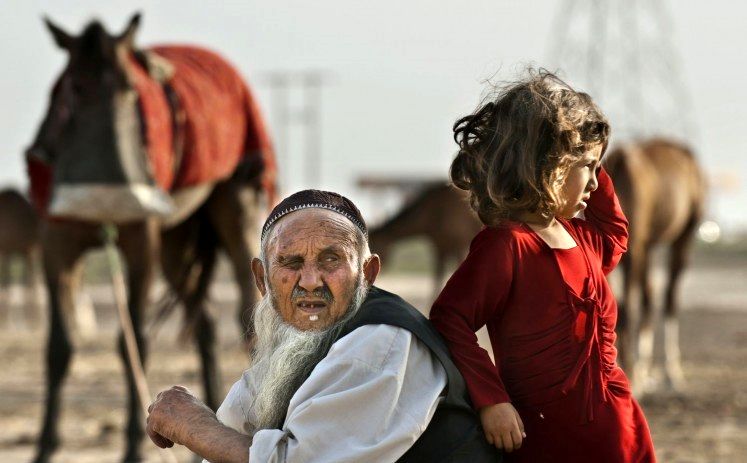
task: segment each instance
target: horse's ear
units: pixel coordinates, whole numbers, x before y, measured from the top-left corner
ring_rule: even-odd
[[[141,18],[141,12],[136,12],[130,19],[128,24],[123,32],[119,36],[116,41],[120,44],[123,44],[131,48],[134,46],[134,38],[139,26]]]
[[[75,42],[76,38],[70,35],[62,29],[53,23],[46,15],[43,19],[46,25],[53,37],[56,43],[59,47],[67,50],[71,50]]]

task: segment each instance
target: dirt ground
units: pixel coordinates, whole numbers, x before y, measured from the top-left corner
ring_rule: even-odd
[[[744,259],[700,257],[683,280],[681,326],[681,348],[687,383],[679,393],[652,393],[640,399],[651,427],[659,461],[682,463],[711,462],[747,462],[747,368],[747,345],[747,263]],[[122,367],[115,350],[117,327],[108,287],[90,288],[99,323],[99,331],[90,339],[76,339],[76,353],[64,390],[61,428],[63,444],[55,459],[59,463],[103,463],[120,461],[123,447],[122,434],[125,402]],[[45,343],[45,329],[14,326],[13,320],[0,330],[0,463],[30,462],[41,420],[44,392],[43,354]],[[199,367],[194,348],[180,344],[175,337],[180,321],[175,317],[160,330],[152,343],[148,377],[153,393],[173,384],[183,384],[199,392]],[[213,307],[220,318],[220,361],[226,390],[239,376],[247,361],[237,340],[238,331],[234,323],[235,291],[228,283],[217,283],[213,289]],[[425,276],[385,274],[379,285],[396,292],[426,311],[432,290],[431,281]],[[148,462],[161,461],[155,447],[145,443]],[[190,455],[181,448],[174,451],[179,461],[191,461]]]

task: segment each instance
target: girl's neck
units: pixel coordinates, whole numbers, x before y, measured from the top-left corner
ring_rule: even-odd
[[[519,215],[519,219],[534,231],[535,235],[545,243],[550,249],[569,249],[577,246],[576,241],[559,221],[553,216],[548,218],[538,214],[526,213]]]
[[[535,230],[548,228],[556,223],[556,220],[554,216],[548,217],[538,213],[526,211],[518,214],[517,219],[518,220],[525,223],[530,226]]]

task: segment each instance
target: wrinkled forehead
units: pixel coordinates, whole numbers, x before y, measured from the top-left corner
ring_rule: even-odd
[[[334,211],[318,208],[309,208],[287,214],[275,223],[267,240],[268,251],[285,253],[294,252],[308,252],[314,249],[322,249],[332,247],[338,247],[352,252],[356,250],[357,234],[357,228],[349,219]]]

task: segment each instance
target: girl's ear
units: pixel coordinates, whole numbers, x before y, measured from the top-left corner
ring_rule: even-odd
[[[363,266],[364,277],[369,286],[373,285],[381,269],[381,262],[379,256],[376,254],[372,254],[366,261]]]

